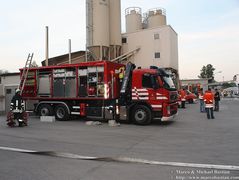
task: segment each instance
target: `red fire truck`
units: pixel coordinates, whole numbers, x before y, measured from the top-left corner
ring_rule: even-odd
[[[177,91],[170,76],[162,69],[156,67],[152,67],[148,69],[135,69],[135,64],[129,63],[126,65],[105,61],[95,61],[93,62],[85,62],[77,64],[70,64],[55,66],[49,66],[33,68],[29,69],[22,91],[22,96],[25,101],[27,110],[32,110],[41,116],[55,116],[57,120],[68,120],[72,114],[92,118],[111,119],[114,114],[117,119],[132,121],[137,124],[142,125],[150,124],[153,118],[163,121],[171,120],[177,113]],[[21,73],[25,69],[20,69]]]

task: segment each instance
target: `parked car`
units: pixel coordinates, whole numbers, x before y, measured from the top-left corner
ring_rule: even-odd
[[[186,101],[191,104],[196,102],[197,100],[197,96],[193,93],[188,90],[186,90]]]
[[[186,98],[185,96],[186,102],[187,102],[191,104],[196,102],[197,100],[197,96],[193,93],[188,90],[184,90],[186,91]],[[178,107],[180,108],[182,103],[180,94],[178,91],[178,101],[177,99],[178,103]]]
[[[222,91],[223,98],[224,97],[232,97],[234,95],[238,95],[239,94],[238,87],[230,87],[225,89]]]

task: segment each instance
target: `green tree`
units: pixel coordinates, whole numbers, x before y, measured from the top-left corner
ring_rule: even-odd
[[[236,83],[232,82],[234,83],[229,83],[227,82],[222,84],[223,89],[225,89],[231,87],[237,87]]]
[[[214,74],[215,68],[212,66],[214,65],[208,64],[205,66],[203,66],[200,72],[201,72],[199,76],[197,77],[202,78],[209,78],[210,79],[209,82],[214,82]]]

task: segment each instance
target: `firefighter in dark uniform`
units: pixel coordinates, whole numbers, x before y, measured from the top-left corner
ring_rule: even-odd
[[[23,102],[22,98],[20,94],[20,89],[16,89],[16,92],[11,101],[10,110],[10,112],[8,114],[8,120],[7,118],[8,124],[9,126],[13,126],[15,125],[15,121],[13,120],[17,120],[19,124],[19,126],[22,124],[27,125],[27,115],[25,111],[24,112]]]
[[[16,92],[11,101],[11,105],[10,110],[13,112],[17,113],[21,113],[22,111],[22,98],[20,94],[20,89],[16,89]]]
[[[215,89],[214,99],[215,105],[214,111],[219,111],[219,104],[220,98],[220,94],[218,90],[219,89]]]

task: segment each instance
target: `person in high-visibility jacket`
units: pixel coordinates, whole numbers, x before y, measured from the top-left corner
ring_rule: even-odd
[[[121,67],[119,70],[119,78],[122,83],[123,80],[125,71],[124,67]]]
[[[199,94],[200,108],[200,112],[205,112],[205,105],[203,97],[204,96],[203,89],[204,88],[201,88],[199,93],[198,96]]]
[[[203,97],[205,104],[205,109],[207,113],[207,118],[209,119],[211,119],[209,118],[214,119],[213,109],[214,105],[214,97],[213,93],[212,93],[210,88],[208,88],[208,91],[206,91]]]
[[[186,93],[184,88],[180,90],[181,106],[181,108],[185,108],[186,97]]]

